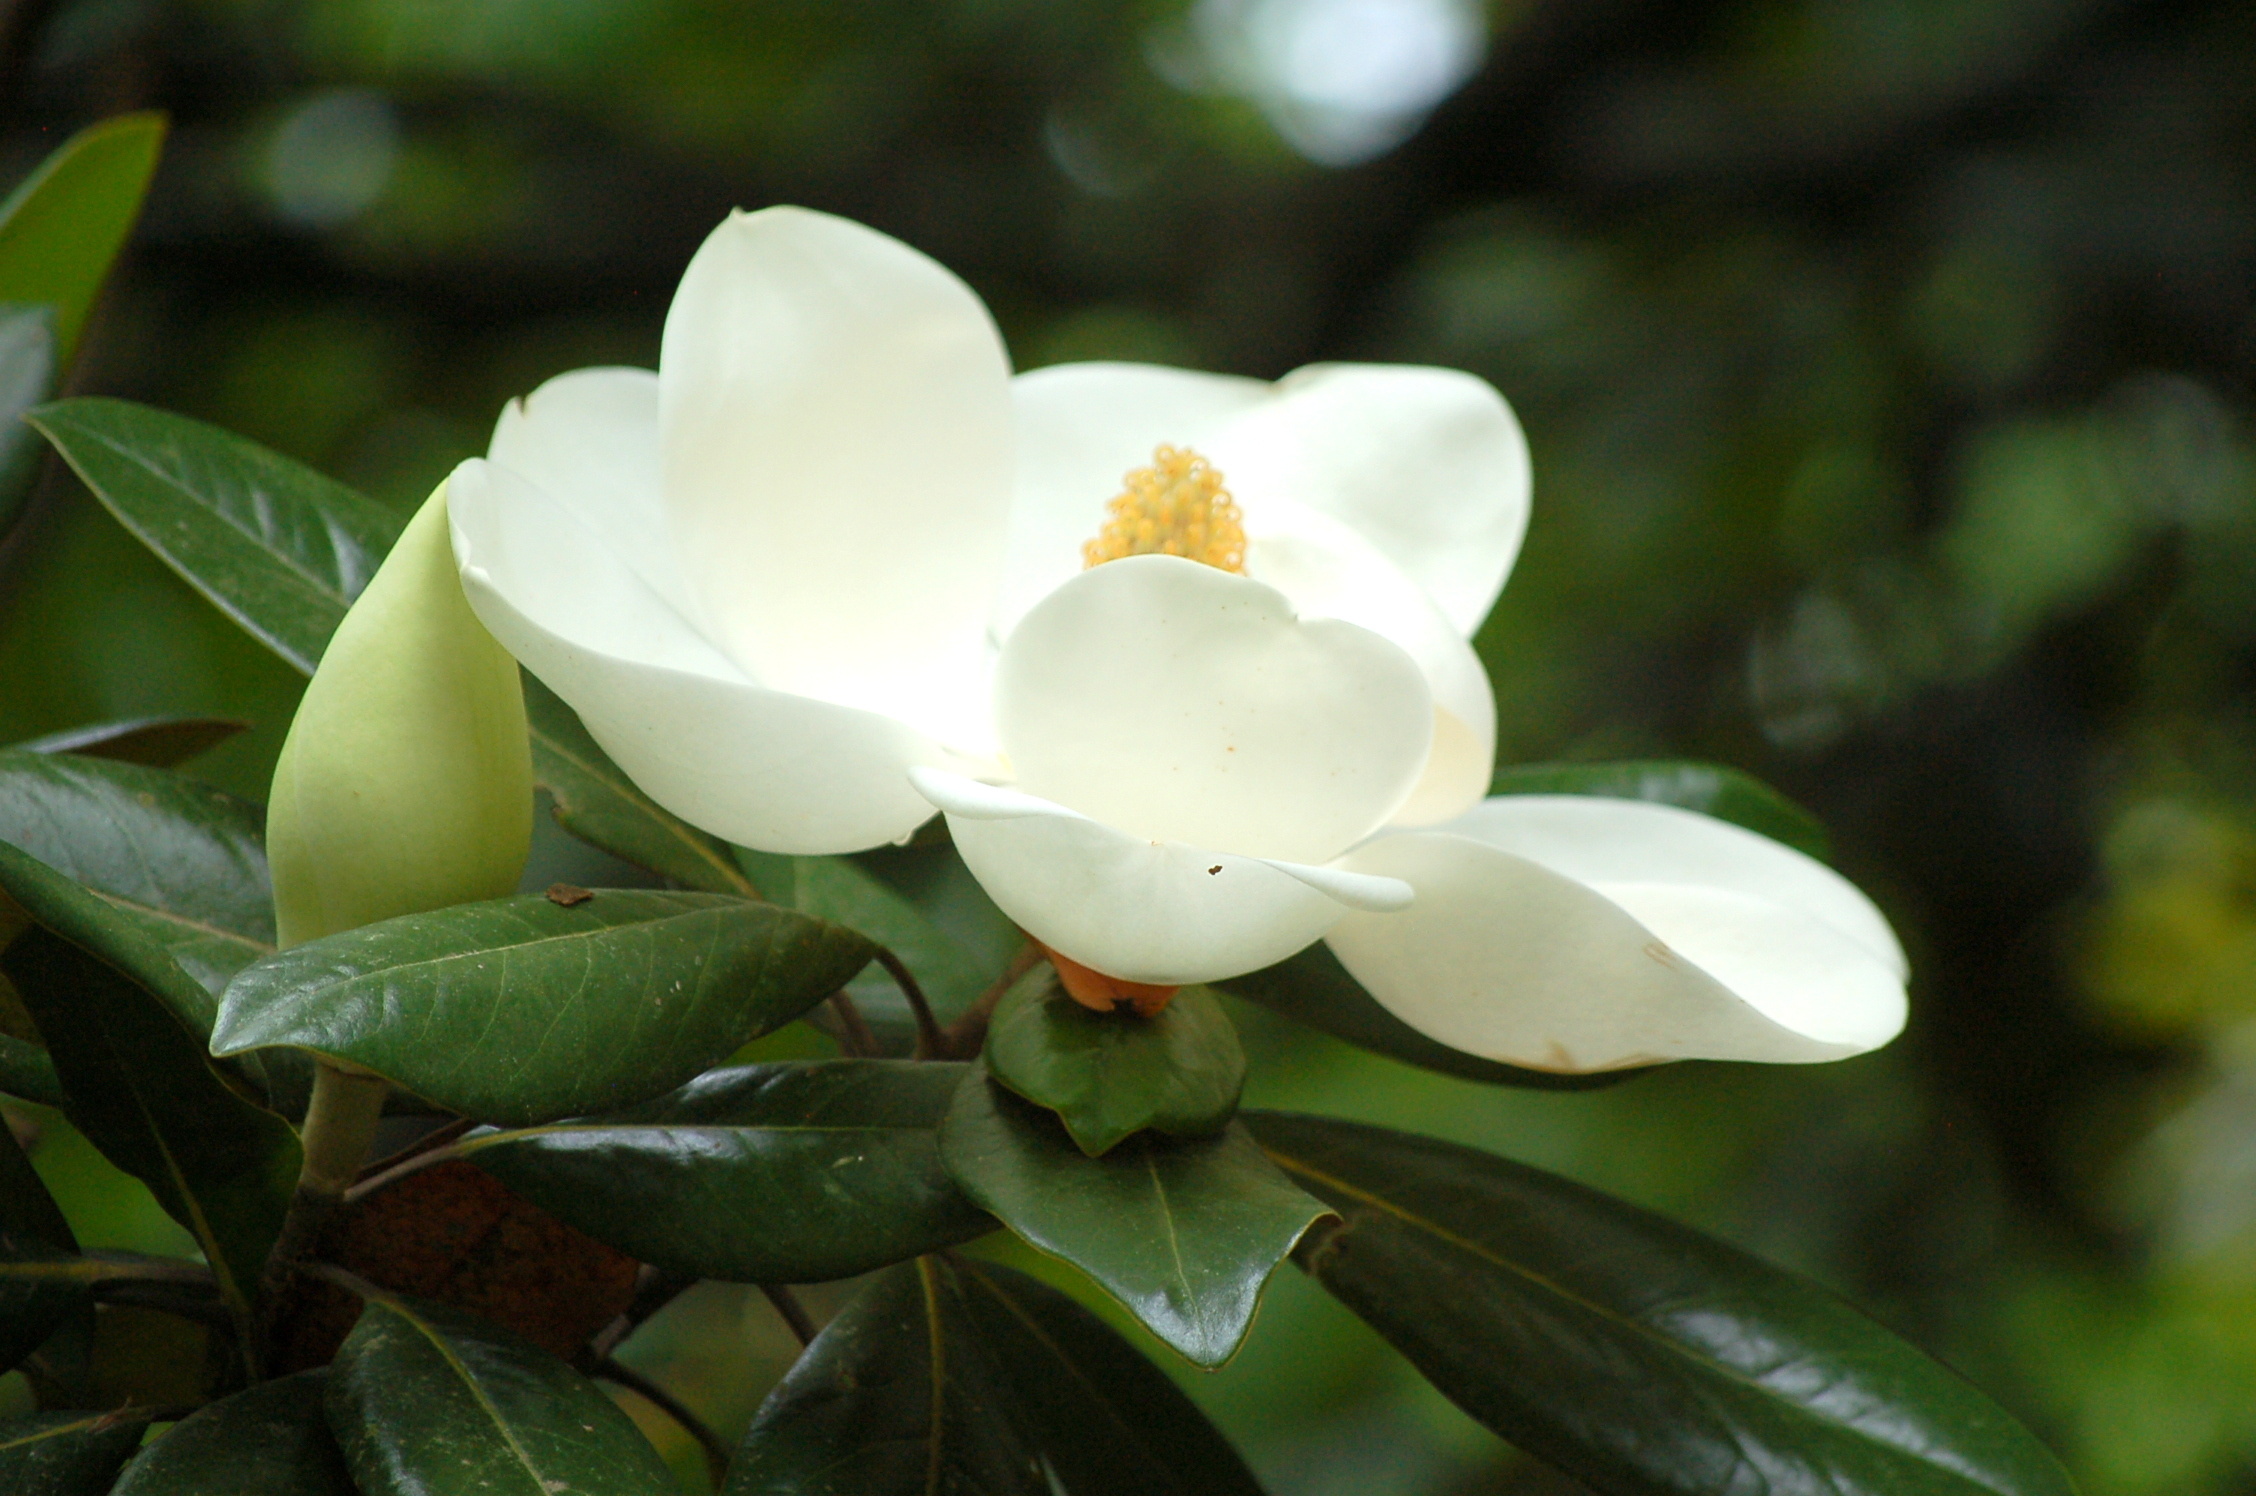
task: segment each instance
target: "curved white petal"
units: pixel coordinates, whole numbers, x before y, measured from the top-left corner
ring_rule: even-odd
[[[978,298],[947,269],[898,241],[846,220],[790,207],[734,214],[707,239],[687,269],[667,315],[659,376],[663,483],[677,558],[717,644],[771,687],[897,716],[961,747],[980,747],[988,727],[982,686],[987,618],[1000,576],[1012,476],[1009,368],[998,333]]]
[[[1799,911],[1863,946],[1901,981],[1909,972],[1904,953],[1884,917],[1855,885],[1815,859],[1748,830],[1699,813],[1649,802],[1595,796],[1495,796],[1438,829],[1466,836],[1526,858],[1580,882],[1595,884],[1676,884],[1736,891]]]
[[[1381,825],[1413,789],[1429,755],[1433,717],[1432,696],[1414,660],[1379,634],[1336,620],[1299,621],[1276,589],[1178,557],[1136,556],[1098,566],[1056,589],[1019,624],[1004,649],[995,674],[997,726],[1020,788],[1150,841],[1222,847],[1245,856],[1323,863]]]
[[[1397,880],[1336,870],[1287,866],[1176,841],[1155,841],[1122,832],[1052,802],[931,770],[914,770],[912,777],[920,792],[945,811],[956,849],[998,908],[1045,945],[1101,973],[1123,980],[1169,986],[1217,980],[1274,964],[1319,938],[1349,910],[1344,898],[1366,907],[1400,906],[1410,894]]]
[[[504,405],[489,446],[487,459],[522,476],[577,517],[625,562],[649,588],[685,618],[696,621],[697,605],[675,559],[661,487],[659,440],[659,380],[652,371],[621,367],[597,367],[573,371],[548,380],[529,395]]]
[[[1338,520],[1298,505],[1275,502],[1248,516],[1247,573],[1280,590],[1302,618],[1337,618],[1380,634],[1410,654],[1426,676],[1436,709],[1433,750],[1415,791],[1390,819],[1394,825],[1425,826],[1457,816],[1482,800],[1493,777],[1496,723],[1494,699],[1486,670],[1468,642],[1420,588],[1366,540]]]
[[[467,597],[481,621],[508,651],[570,704],[605,751],[659,804],[717,836],[761,850],[802,854],[854,851],[905,837],[930,816],[931,808],[904,780],[908,765],[951,763],[949,755],[902,723],[878,715],[761,687],[706,643],[568,510],[509,469],[473,459],[456,468],[448,490],[454,549]]]
[[[1272,385],[1259,380],[1139,364],[1100,362],[1052,366],[1018,375],[1010,386],[1016,414],[1016,464],[1005,571],[994,615],[994,637],[1002,640],[1042,597],[1083,569],[1082,544],[1098,535],[1109,500],[1122,490],[1127,472],[1150,464],[1158,444],[1200,447],[1232,417],[1272,399]]]
[[[1530,481],[1525,441],[1513,412],[1493,388],[1469,373],[1435,368],[1365,365],[1319,365],[1298,370],[1277,384],[1273,398],[1230,422],[1202,447],[1244,510],[1251,530],[1265,506],[1282,501],[1326,512],[1364,537],[1425,591],[1460,635],[1471,636],[1492,605],[1517,554],[1527,521]]]
[[[1684,1058],[1809,1062],[1842,1058],[1884,1042],[1902,1026],[1902,985],[1869,950],[1795,910],[1729,890],[1637,887],[1613,890],[1717,964],[1713,970],[1639,919],[1617,898],[1490,845],[1452,834],[1413,831],[1381,837],[1340,861],[1351,870],[1404,879],[1416,889],[1416,901],[1403,914],[1343,916],[1327,939],[1347,970],[1403,1021],[1452,1048],[1522,1066],[1557,1071],[1596,1071]]]

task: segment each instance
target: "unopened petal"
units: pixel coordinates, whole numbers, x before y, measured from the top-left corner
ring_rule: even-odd
[[[1433,735],[1433,699],[1416,661],[1380,635],[1338,620],[1301,621],[1276,589],[1181,558],[1137,555],[1086,571],[1052,593],[1012,632],[996,671],[997,726],[1020,788],[1151,842],[1220,847],[1247,856],[1322,864],[1382,824],[1412,791],[1426,763]]]
[[[660,372],[663,479],[677,557],[716,641],[746,670],[774,688],[886,713],[951,741],[978,747],[988,724],[982,685],[987,620],[1001,571],[1011,480],[1009,363],[991,319],[971,289],[934,261],[892,238],[842,219],[790,207],[734,215],[708,238],[690,264],[667,316]]]
[[[1277,384],[1273,399],[1237,417],[1202,449],[1222,472],[1253,526],[1270,502],[1294,503],[1329,514],[1363,536],[1424,590],[1460,635],[1470,637],[1492,606],[1517,555],[1527,520],[1530,483],[1526,443],[1511,409],[1490,385],[1470,374],[1438,368],[1367,365],[1322,365],[1300,369]]]
[[[1382,836],[1341,861],[1352,870],[1401,878],[1416,888],[1416,902],[1398,915],[1349,914],[1335,924],[1328,941],[1349,972],[1402,1020],[1453,1049],[1527,1067],[1566,1072],[1599,1071],[1687,1057],[1808,1063],[1841,1058],[1884,1042],[1902,1023],[1902,986],[1874,955],[1817,921],[1772,902],[1719,889],[1630,898],[1720,967],[1712,971],[1606,893],[1479,841],[1443,833],[1411,832]]]
[[[957,853],[1000,909],[1041,943],[1110,977],[1168,987],[1220,979],[1272,965],[1316,940],[1349,910],[1337,894],[1380,906],[1408,894],[1384,876],[1322,878],[1328,870],[1292,868],[1178,841],[1161,842],[1126,833],[1039,798],[924,769],[914,775],[920,790],[946,812]]]
[[[704,641],[570,512],[508,469],[474,460],[457,469],[449,488],[455,554],[472,608],[505,648],[573,707],[602,748],[659,804],[717,836],[761,850],[809,855],[857,850],[904,838],[931,815],[931,807],[905,783],[909,764],[955,762],[911,727],[879,715],[761,687]]]

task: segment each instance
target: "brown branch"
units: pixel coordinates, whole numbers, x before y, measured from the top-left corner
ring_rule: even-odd
[[[717,1491],[726,1481],[732,1450],[714,1431],[662,1386],[608,1357],[595,1368],[594,1375],[628,1389],[652,1404],[690,1435],[702,1450],[713,1486]]]
[[[901,991],[912,1012],[917,1031],[914,1058],[921,1060],[945,1058],[947,1039],[936,1021],[924,993],[905,963],[889,948],[879,947],[875,955]]]
[[[1042,948],[1030,939],[995,982],[945,1030],[941,1041],[940,1058],[969,1058],[978,1054],[983,1045],[990,1016],[1004,994],[1044,958]]]
[[[863,1015],[843,989],[832,994],[828,1001],[841,1031],[841,1043],[847,1054],[854,1057],[875,1057],[881,1054],[881,1047]]]
[[[590,1343],[589,1360],[598,1363],[605,1361],[642,1325],[700,1280],[645,1264],[638,1271],[633,1295],[627,1308],[602,1329]]]
[[[805,1309],[786,1286],[773,1284],[759,1284],[759,1289],[804,1349],[820,1333]]]

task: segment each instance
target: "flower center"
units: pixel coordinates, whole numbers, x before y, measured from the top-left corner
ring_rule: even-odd
[[[1155,451],[1152,466],[1135,469],[1124,476],[1124,490],[1108,502],[1106,521],[1097,536],[1083,545],[1085,569],[1130,556],[1158,554],[1182,557],[1243,576],[1245,545],[1241,511],[1223,486],[1223,475],[1196,451],[1162,444]]]

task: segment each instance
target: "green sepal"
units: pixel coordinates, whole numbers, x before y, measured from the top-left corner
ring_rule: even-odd
[[[1245,1059],[1234,1025],[1213,995],[1201,986],[1182,989],[1160,1013],[1147,1018],[1125,1009],[1099,1014],[1067,996],[1050,965],[1044,961],[1011,986],[992,1013],[983,1056],[992,1079],[1029,1101],[1056,1112],[1081,1152],[1095,1158],[1146,1127],[1177,1137],[1205,1137],[1220,1132],[1234,1114],[1245,1076]]]

